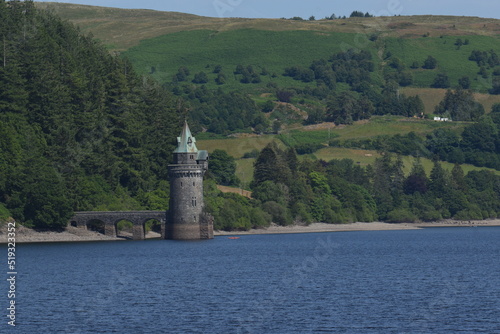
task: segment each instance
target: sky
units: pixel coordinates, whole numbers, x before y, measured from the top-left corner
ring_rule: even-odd
[[[500,0],[494,0],[310,0],[306,1],[302,0],[297,1],[291,0],[65,0],[60,2],[120,8],[150,9],[164,11],[174,11],[212,17],[287,18],[298,16],[306,19],[313,15],[317,19],[321,19],[332,14],[349,16],[352,11],[357,10],[370,13],[376,16],[411,15],[425,15],[429,14],[436,15],[475,16],[500,19]]]

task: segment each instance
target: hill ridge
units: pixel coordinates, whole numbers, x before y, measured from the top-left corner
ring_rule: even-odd
[[[223,18],[211,17],[171,11],[162,11],[147,9],[123,9],[110,7],[48,2],[39,3],[35,5],[41,9],[47,9],[79,26],[84,33],[90,32],[105,43],[109,49],[116,51],[122,51],[139,44],[141,40],[148,39],[180,31],[205,29],[220,31],[249,28],[267,30],[287,31],[292,30],[309,30],[323,32],[349,32],[365,34],[377,33],[409,38],[427,33],[431,36],[443,34],[454,35],[497,35],[500,31],[500,19],[462,16],[428,15],[376,17],[368,18],[354,18],[331,20],[291,20],[268,18],[241,18],[233,17]]]

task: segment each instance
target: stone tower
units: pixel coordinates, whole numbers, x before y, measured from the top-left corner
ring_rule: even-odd
[[[174,152],[174,163],[168,166],[170,181],[170,201],[169,210],[167,214],[167,219],[165,235],[166,239],[185,240],[190,240],[209,239],[213,238],[213,218],[208,214],[204,212],[203,183],[203,177],[208,167],[208,152],[203,150],[199,152],[195,144],[196,140],[192,135],[188,126],[186,121],[180,135],[177,139],[178,145]]]

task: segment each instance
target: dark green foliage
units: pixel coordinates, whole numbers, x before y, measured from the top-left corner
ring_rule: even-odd
[[[437,59],[429,55],[424,62],[423,68],[426,69],[435,69],[437,65]]]
[[[339,95],[333,97],[327,104],[326,119],[334,122],[337,124],[351,124],[355,121],[369,118],[374,113],[375,109],[371,101],[364,96],[358,98],[355,94],[349,91],[340,93]]]
[[[466,177],[458,163],[451,172],[445,171],[436,159],[429,177],[425,172],[419,159],[416,160],[410,174],[404,175],[402,158],[396,158],[386,153],[371,166],[364,168],[354,164],[352,160],[334,160],[330,162],[305,160],[299,164],[291,151],[285,152],[273,145],[269,145],[260,153],[256,167],[256,180],[263,179],[261,175],[270,175],[271,177],[253,185],[253,196],[261,202],[262,209],[269,214],[274,222],[283,225],[290,224],[292,219],[306,223],[317,221],[332,223],[343,223],[357,221],[373,221],[378,219],[395,223],[423,221],[436,221],[444,218],[467,219],[480,219],[497,216],[500,208],[498,200],[500,193],[500,177],[490,172],[470,172]],[[440,131],[427,139],[434,141],[436,146],[440,141],[445,146],[458,141],[455,134]],[[407,137],[418,142],[418,146],[424,146],[424,139],[413,135]],[[276,174],[277,170],[293,177],[281,178]],[[272,162],[278,161],[278,167],[274,171]],[[393,141],[402,141],[396,137]]]
[[[16,218],[24,222],[26,225],[40,229],[61,229],[65,227],[72,214],[71,201],[65,197],[66,193],[64,186],[63,180],[49,163],[49,162],[42,158],[36,157],[28,160],[24,170],[18,175],[16,175],[19,179],[13,182],[10,194],[11,198],[7,203],[10,210]]]
[[[436,76],[433,83],[431,85],[432,88],[449,88],[450,86],[449,76],[443,73],[440,73],[436,75]]]
[[[290,103],[293,96],[294,96],[294,92],[287,90],[279,90],[276,93],[276,95],[277,99],[281,102]]]
[[[242,65],[238,65],[235,70],[234,73],[236,75],[240,75],[240,82],[245,84],[252,83],[260,83],[261,81],[260,74],[255,71],[253,66],[249,65],[250,66],[245,67]]]
[[[215,149],[210,155],[210,163],[209,174],[215,179],[218,184],[229,186],[237,186],[240,184],[240,180],[238,178],[235,174],[236,168],[236,163],[234,157],[230,156],[225,150]]]
[[[386,114],[401,115],[409,117],[418,116],[422,116],[424,111],[424,106],[422,101],[418,95],[408,97],[403,94],[399,94],[399,85],[394,81],[388,81],[376,106],[374,114],[384,115]]]
[[[220,73],[222,70],[222,65],[218,64],[220,65],[216,65],[214,68],[213,73]]]
[[[282,75],[291,77],[295,80],[299,80],[305,82],[310,82],[314,80],[315,78],[315,74],[313,70],[307,68],[303,68],[296,66],[292,67],[289,67],[285,68],[284,74]]]
[[[189,76],[190,72],[188,68],[184,66],[183,66],[179,68],[178,71],[174,77],[173,80],[176,82],[186,81],[188,76]]]
[[[418,69],[420,66],[419,62],[415,61],[414,61],[410,67],[413,69]]]
[[[444,98],[435,109],[435,114],[446,115],[455,121],[476,121],[485,113],[483,106],[474,99],[472,91],[458,88],[458,89],[454,91],[448,90]]]
[[[320,107],[316,107],[309,110],[307,119],[305,120],[305,124],[316,124],[324,122],[326,115],[324,108]]]
[[[368,13],[369,12],[364,13],[360,11],[353,11],[350,15],[351,19],[353,17],[372,17],[374,16]]]
[[[465,151],[486,152],[497,152],[496,142],[498,137],[498,129],[496,125],[492,121],[490,118],[486,117],[479,122],[471,125],[465,128],[462,134],[461,146]]]
[[[493,80],[492,84],[492,88],[489,91],[490,94],[499,95],[500,93],[500,78],[496,77]]]
[[[458,84],[459,88],[464,89],[469,89],[471,84],[470,81],[469,77],[466,76],[459,79]]]
[[[193,129],[208,128],[210,132],[218,134],[227,134],[231,132],[260,127],[267,128],[267,120],[262,117],[258,107],[254,101],[245,94],[235,92],[227,93],[219,89],[214,91],[208,90],[205,85],[197,87],[189,86],[178,87],[178,95],[182,96],[186,101],[186,108],[190,109],[191,124]]]
[[[170,97],[156,82],[138,77],[128,61],[111,55],[98,43],[89,36],[82,36],[77,29],[49,13],[36,11],[32,1],[0,1],[0,35],[2,39],[0,73],[0,202],[5,203],[14,217],[36,228],[59,229],[64,226],[74,210],[145,208],[135,199],[139,194],[155,190],[160,181],[167,178],[165,166],[169,163],[179,120]],[[185,80],[188,74],[187,69],[179,69],[180,79]]]
[[[408,209],[404,208],[399,208],[391,211],[387,214],[387,218],[386,221],[390,223],[412,223],[417,221],[418,220],[417,216]]]
[[[461,161],[457,161],[459,158],[461,151],[459,147],[460,136],[456,133],[448,129],[439,129],[428,135],[427,134],[426,145],[427,149],[433,154],[437,156],[442,160],[460,163],[463,163],[463,153]]]
[[[362,81],[371,82],[371,78],[369,73],[374,71],[374,64],[372,60],[372,54],[367,51],[362,51],[356,52],[355,50],[351,49],[346,52],[342,52],[334,55],[330,58],[330,62],[332,62],[332,68],[334,71],[336,76],[337,82],[344,82],[349,84],[354,87],[358,86]]]
[[[417,192],[421,194],[425,194],[428,190],[428,185],[429,181],[425,172],[419,160],[417,159],[409,175],[406,179],[404,185],[404,190],[406,194],[413,194]]]
[[[209,81],[208,77],[205,72],[204,73],[203,71],[196,74],[195,75],[193,80],[192,81],[193,83],[202,84],[207,83]]]
[[[267,113],[272,112],[274,108],[274,103],[271,101],[269,100],[262,104],[261,110],[262,112]]]
[[[219,72],[216,79],[215,78],[215,82],[219,85],[222,85],[226,83],[226,77],[224,73],[220,72]]]
[[[335,82],[343,82],[349,84],[353,90],[361,92],[370,86],[371,79],[370,72],[374,72],[374,65],[371,53],[364,51],[356,51],[350,48],[350,50],[332,55],[328,61],[324,59],[314,60],[308,69],[300,66],[294,66],[285,68],[283,75],[306,83],[316,81],[318,86],[326,86],[328,90],[335,89]],[[278,95],[278,99],[283,102],[289,102],[289,99],[281,99]]]
[[[240,230],[248,230],[251,228],[260,228],[269,226],[272,219],[270,215],[260,208],[258,201],[248,199],[237,194],[229,193],[224,194],[218,190],[213,180],[204,181],[205,210],[214,216],[214,228],[218,230],[225,230],[229,231]]]
[[[500,60],[498,56],[495,52],[494,50],[487,51],[473,50],[470,55],[468,60],[475,61],[479,67],[487,66],[491,68],[495,66],[500,65]]]
[[[263,149],[259,155],[254,165],[254,174],[253,183],[255,187],[266,181],[271,181],[276,183],[289,184],[291,175],[290,166],[288,166],[288,160],[284,151],[279,148],[273,141]]]

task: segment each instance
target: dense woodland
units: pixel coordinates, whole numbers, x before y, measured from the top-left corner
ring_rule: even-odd
[[[0,40],[2,44],[0,70],[0,207],[3,217],[9,213],[26,225],[41,228],[58,228],[65,225],[74,210],[103,210],[165,207],[168,189],[166,167],[169,162],[179,127],[179,116],[169,95],[156,83],[146,78],[138,76],[127,61],[112,55],[91,36],[84,36],[73,26],[48,13],[37,11],[32,1],[8,1],[0,0]]]
[[[327,121],[344,124],[385,114],[423,117],[423,104],[418,96],[405,96],[397,89],[412,82],[411,74],[398,60],[386,55],[389,65],[383,74],[384,85],[378,85],[373,79],[374,64],[371,53],[351,50],[334,54],[328,59],[314,60],[309,67],[291,66],[276,74],[242,64],[231,70],[217,66],[209,71],[221,87],[229,74],[247,85],[257,83],[264,76],[288,76],[299,82],[312,82],[314,86],[288,87],[268,86],[277,98],[260,105],[243,93],[207,88],[207,72],[190,73],[187,67],[180,68],[170,83],[162,86],[146,76],[139,76],[125,58],[110,53],[92,37],[81,34],[77,28],[49,13],[35,10],[32,1],[0,1],[0,219],[11,216],[29,226],[40,228],[61,229],[76,210],[168,209],[169,188],[167,171],[181,119],[187,117],[195,133],[204,130],[218,135],[241,131],[261,133],[279,132],[283,124],[290,121],[312,124]],[[310,153],[319,147],[298,147],[285,142],[286,150],[272,143],[260,152],[250,152],[256,158],[251,199],[234,194],[222,194],[215,184],[238,186],[235,159],[222,150],[215,150],[211,155],[210,167],[205,186],[207,210],[215,216],[215,228],[231,230],[266,226],[273,222],[283,225],[321,221],[331,223],[380,220],[396,222],[450,218],[461,219],[484,219],[500,216],[500,177],[488,171],[463,172],[459,164],[466,163],[500,169],[500,106],[496,105],[488,116],[468,89],[467,81],[464,77],[435,110],[435,114],[470,122],[462,133],[441,128],[424,137],[416,134],[377,137],[369,140],[331,141],[329,145],[379,150],[383,155],[372,165],[362,167],[349,160],[315,161],[299,158],[297,154]],[[310,109],[305,120],[281,106],[296,97],[306,99],[313,98],[323,106]],[[435,162],[431,175],[426,175],[418,159],[409,175],[404,175],[401,155],[432,158]],[[495,52],[475,52],[470,58],[487,71],[498,65]],[[423,63],[414,65],[424,69],[436,67],[435,60],[430,56]],[[438,160],[456,163],[451,172],[445,171]],[[446,77],[440,77],[436,85],[446,83]]]
[[[428,176],[418,158],[407,176],[403,171],[403,163],[399,155],[386,153],[372,165],[361,167],[350,159],[326,161],[299,160],[294,148],[282,149],[272,142],[260,152],[255,163],[254,180],[252,184],[253,200],[234,194],[223,194],[218,192],[213,181],[206,181],[206,204],[208,209],[215,217],[216,228],[234,230],[268,226],[271,221],[281,225],[300,223],[306,224],[317,221],[330,223],[367,222],[378,220],[396,223],[422,221],[432,221],[451,218],[462,220],[496,218],[500,213],[500,176],[488,171],[473,171],[465,175],[460,165],[456,163],[451,171],[446,171],[436,159],[431,172]]]

